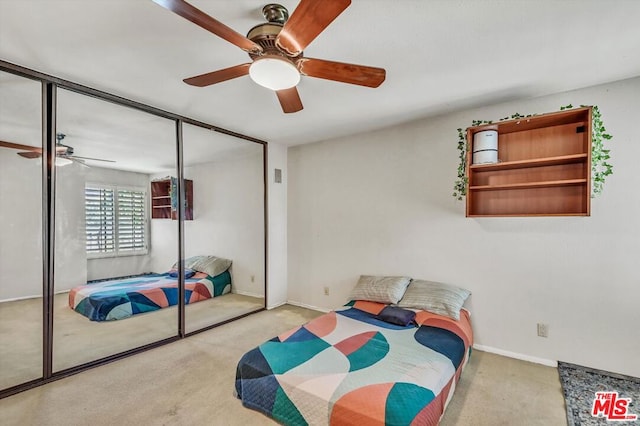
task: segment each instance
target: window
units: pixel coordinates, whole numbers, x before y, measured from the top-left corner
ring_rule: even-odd
[[[86,241],[86,252],[92,257],[121,256],[147,254],[147,228],[146,193],[144,189],[129,188],[101,185],[86,185],[85,191]]]

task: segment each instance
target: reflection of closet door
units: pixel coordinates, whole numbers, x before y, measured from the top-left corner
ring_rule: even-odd
[[[57,96],[57,135],[62,161],[56,168],[54,314],[53,353],[53,372],[59,371],[178,335],[178,290],[176,282],[168,273],[178,258],[178,228],[175,220],[163,228],[161,235],[154,235],[151,223],[150,181],[156,173],[175,174],[176,162],[175,122],[137,110],[59,88]]]
[[[41,83],[0,71],[0,139],[3,143],[0,147],[0,390],[25,382],[42,377],[42,323],[43,286],[42,265],[42,160],[37,155],[42,146],[41,121]],[[33,151],[16,146],[12,148],[10,143],[35,147]],[[31,158],[26,158],[17,154],[26,152]]]
[[[184,221],[184,255],[186,272],[197,274],[186,280],[187,303],[185,309],[185,328],[188,333],[265,308],[265,229],[264,214],[265,204],[264,169],[264,145],[188,124],[183,124],[183,178],[192,182],[193,202],[193,220]]]

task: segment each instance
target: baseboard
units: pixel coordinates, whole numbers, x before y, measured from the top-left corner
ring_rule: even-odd
[[[42,295],[32,295],[28,296],[25,296],[19,297],[0,300],[0,303],[6,302],[10,302],[38,298],[42,298]],[[62,290],[54,292],[54,295],[56,295],[64,293],[67,293],[71,290]]]
[[[266,308],[267,310],[271,310],[277,308],[286,304],[288,303],[285,301],[281,302],[280,302],[274,305],[267,306]]]
[[[291,305],[305,308],[317,311],[326,313],[331,311],[330,309],[322,308],[316,306],[310,305],[303,303],[290,300],[289,300],[285,303]]]
[[[474,344],[473,348],[483,352],[487,352],[507,357],[530,362],[547,366],[557,368],[557,361],[543,358],[536,357],[514,352],[504,350],[488,346],[478,344]]]
[[[232,292],[235,294],[241,295],[258,298],[264,298],[264,295],[255,293],[241,291]]]
[[[17,301],[24,300],[32,299],[36,298],[40,298],[43,296],[37,295],[31,295],[29,296],[25,296],[13,298],[6,299],[0,300],[0,303]]]

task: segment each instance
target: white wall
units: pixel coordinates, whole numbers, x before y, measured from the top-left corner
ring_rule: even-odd
[[[0,153],[0,165],[2,172],[0,183],[0,233],[2,240],[0,247],[0,300],[6,300],[42,296],[42,169],[41,160],[24,160],[17,156],[15,151],[2,149]],[[86,283],[87,270],[85,259],[84,224],[84,169],[75,163],[67,166],[57,168],[56,187],[55,263],[54,267],[55,291],[59,292]]]
[[[88,169],[78,164],[74,163],[63,167],[56,167],[56,179],[55,236],[54,292],[66,291],[79,285],[86,284],[87,278],[86,246],[85,241],[85,210],[84,193],[86,176]]]
[[[268,245],[268,279],[267,308],[274,308],[287,302],[287,179],[287,147],[271,143],[268,146],[268,174],[267,178],[268,194],[268,228],[269,232]],[[282,183],[275,183],[275,169],[281,169]]]
[[[0,233],[2,240],[0,247],[0,301],[42,295],[42,232],[41,161],[20,159],[13,150],[0,150],[0,167],[2,174],[0,181]],[[54,274],[56,292],[65,291],[94,279],[138,274],[149,270],[148,256],[134,256],[93,259],[86,259],[84,194],[85,182],[130,186],[147,187],[149,175],[94,167],[86,168],[75,163],[57,168],[56,189],[55,267]]]
[[[57,168],[56,185],[56,226],[55,245],[56,249],[55,266],[55,292],[65,291],[94,279],[117,277],[137,274],[149,271],[149,255],[87,259],[85,240],[85,214],[84,191],[86,183],[113,185],[119,185],[127,187],[147,187],[149,178],[147,174],[101,168],[93,166],[88,168],[75,163],[74,164]]]
[[[288,297],[293,302],[330,309],[344,303],[360,274],[405,274],[412,277],[447,282],[466,287],[473,292],[468,304],[472,311],[476,343],[491,350],[504,351],[535,360],[560,360],[640,377],[638,326],[640,322],[640,278],[637,267],[640,245],[640,176],[637,165],[640,154],[636,122],[640,104],[640,78],[540,98],[500,104],[418,121],[370,133],[290,148],[288,154]],[[521,114],[551,112],[568,103],[599,105],[607,129],[614,137],[610,144],[614,174],[608,178],[603,194],[592,201],[591,217],[517,218],[464,218],[464,204],[451,197],[458,159],[456,128],[469,126],[473,119],[497,119],[517,112]],[[536,337],[537,322],[549,323],[549,338]],[[330,286],[330,296],[323,296],[323,286]]]
[[[119,185],[127,187],[148,187],[148,175],[139,173],[108,169],[93,166],[88,168],[75,164],[57,168],[56,189],[56,232],[55,239],[56,253],[55,276],[55,292],[64,291],[85,283],[89,280],[134,275],[149,271],[149,255],[127,256],[87,259],[85,240],[85,215],[84,192],[86,183],[113,185]]]
[[[17,298],[42,295],[42,220],[41,165],[40,161],[24,159],[16,155],[16,150],[0,149],[0,301]]]
[[[184,222],[185,242],[185,256],[210,255],[227,258],[233,260],[232,271],[233,279],[232,292],[264,297],[264,237],[262,155],[256,154],[218,162],[202,164],[185,168],[185,178],[193,180],[194,202],[194,220]],[[153,219],[151,224],[152,234],[152,267],[155,273],[168,270],[177,258],[177,221],[163,219]],[[261,154],[262,146],[256,145]]]

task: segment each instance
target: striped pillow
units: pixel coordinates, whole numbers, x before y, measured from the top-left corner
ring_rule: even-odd
[[[194,256],[189,258],[185,259],[185,269],[192,269],[196,271],[202,272],[212,277],[214,277],[226,271],[232,265],[232,261],[228,259],[211,256]],[[172,267],[172,269],[178,269],[177,262]]]
[[[205,273],[212,277],[214,277],[226,271],[232,265],[232,261],[228,259],[212,256],[207,256],[194,263],[190,268]]]
[[[375,276],[361,275],[354,289],[352,290],[350,300],[364,300],[382,303],[397,303],[402,297],[410,281],[410,277],[388,276]]]
[[[460,320],[460,310],[471,292],[465,289],[451,285],[442,283],[420,280],[413,280],[407,289],[402,299],[398,304],[399,307],[419,309],[449,317],[456,320]]]

